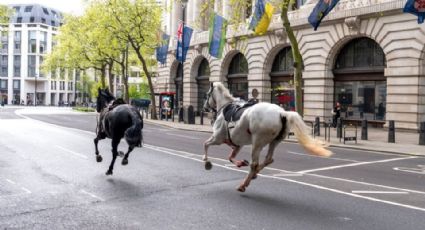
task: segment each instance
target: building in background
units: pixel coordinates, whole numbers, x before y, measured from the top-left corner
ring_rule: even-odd
[[[15,11],[8,24],[0,26],[1,47],[0,52],[0,91],[1,99],[7,104],[20,104],[33,105],[37,100],[37,104],[44,105],[61,105],[73,102],[76,98],[77,92],[75,82],[80,75],[80,71],[60,69],[47,74],[43,73],[40,68],[46,55],[50,52],[55,45],[55,37],[58,32],[58,27],[62,25],[63,16],[59,11],[37,4],[21,4],[19,5],[10,5]]]
[[[389,120],[394,120],[397,128],[418,129],[419,123],[425,120],[425,27],[417,22],[417,17],[401,12],[406,0],[372,0],[368,1],[348,0],[341,0],[315,31],[307,20],[317,1],[312,0],[306,3],[295,10],[288,13],[291,25],[296,35],[304,62],[303,83],[304,120],[310,120],[320,116],[322,121],[331,118],[331,110],[337,101],[342,104],[342,117],[355,120],[367,119],[379,125],[387,125]],[[227,32],[227,41],[221,59],[213,58],[208,51],[209,29],[208,15],[200,16],[200,10],[208,0],[189,0],[183,15],[181,1],[167,0],[163,2],[165,9],[171,8],[163,17],[163,30],[172,36],[166,64],[158,66],[158,78],[156,84],[156,92],[169,91],[177,92],[177,99],[183,101],[184,108],[191,105],[200,110],[209,82],[221,81],[227,85],[233,96],[248,100],[255,88],[259,93],[258,100],[279,104],[287,110],[294,110],[294,96],[291,45],[282,26],[279,8],[275,12],[267,33],[261,36],[254,36],[252,31],[247,29],[254,9],[231,9],[230,0],[218,0],[210,8],[228,20],[233,11],[240,10],[247,23],[237,28],[229,26]],[[177,28],[181,20],[194,29],[186,61],[183,66],[175,58]],[[231,45],[232,39],[244,37],[241,42]],[[252,0],[253,7],[256,0]]]

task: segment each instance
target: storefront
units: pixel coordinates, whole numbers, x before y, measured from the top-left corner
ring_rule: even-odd
[[[295,97],[293,81],[293,59],[292,54],[291,47],[285,47],[277,54],[273,62],[272,68],[270,73],[271,85],[271,102],[279,105],[288,111],[295,111]]]

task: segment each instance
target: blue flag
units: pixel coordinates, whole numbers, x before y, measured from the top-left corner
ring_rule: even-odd
[[[319,1],[315,7],[314,8],[308,19],[308,21],[314,28],[316,31],[319,26],[324,17],[334,8],[339,1],[340,0],[319,0]]]
[[[157,61],[161,63],[161,64],[165,64],[166,62],[167,57],[168,49],[169,44],[170,36],[164,33],[163,32],[161,37],[160,35],[161,43],[156,49],[156,55]]]
[[[407,1],[403,10],[403,12],[410,13],[415,15],[418,16],[418,23],[420,24],[424,22],[425,16],[425,0],[407,0]]]
[[[177,33],[178,40],[177,41],[176,59],[181,62],[184,62],[186,59],[186,55],[189,48],[191,37],[193,30],[192,28],[185,26],[183,26],[183,23],[180,23]],[[184,43],[183,45],[183,41],[184,39]]]
[[[223,49],[224,47],[228,23],[226,19],[215,13],[214,12],[211,16],[210,22],[209,35],[209,54],[217,58],[221,58]]]

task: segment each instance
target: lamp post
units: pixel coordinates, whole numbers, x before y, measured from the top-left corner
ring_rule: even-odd
[[[182,12],[182,54],[181,52],[182,58],[182,76],[181,83],[180,87],[183,87],[184,75],[184,54],[185,42],[184,38],[185,38],[184,34],[185,22],[185,9],[188,2],[188,0],[181,0]],[[177,93],[176,91],[176,106],[177,104],[180,108],[182,105],[179,105],[180,101],[179,101],[182,96],[179,91],[182,91],[180,88]]]
[[[33,101],[35,107],[37,104],[37,77],[38,73],[36,71],[35,76],[35,82],[34,97],[34,103]]]

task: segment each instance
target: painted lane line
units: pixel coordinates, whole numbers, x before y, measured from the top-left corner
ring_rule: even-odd
[[[29,194],[33,193],[28,189],[24,187],[21,187],[22,190]]]
[[[199,140],[200,138],[195,137],[191,136],[183,135],[178,134],[166,133],[166,135],[174,136],[188,138],[186,139]]]
[[[291,154],[298,155],[306,156],[310,157],[323,158],[323,157],[318,156],[305,153],[296,152],[292,151],[286,151]],[[341,158],[331,157],[327,159],[333,160],[337,160],[351,162],[361,162],[356,160],[347,159]]]
[[[11,184],[15,185],[17,183],[9,179],[4,179]]]
[[[92,197],[93,198],[97,199],[103,202],[106,201],[104,199],[92,193],[88,192],[84,190],[80,190],[80,192],[88,195]]]
[[[278,177],[297,177],[302,176],[305,174],[290,173],[277,173],[279,174],[274,174],[271,176]]]
[[[339,165],[326,167],[313,169],[307,170],[299,171],[296,173],[307,173],[320,171],[331,170],[341,168],[357,166],[364,165],[382,163],[394,161],[404,160],[418,158],[417,156],[412,156],[410,157],[394,158],[390,159],[375,161],[361,162],[349,164]]]
[[[408,192],[402,191],[374,191],[358,190],[353,190],[352,193],[359,194],[409,194]]]
[[[368,200],[380,203],[388,204],[400,207],[417,210],[424,212],[425,212],[425,208],[418,207],[416,206],[403,204],[395,202],[379,199],[365,196],[357,194],[351,193],[336,189],[334,189],[318,185],[312,184],[291,179],[282,177],[271,176],[271,175],[258,174],[258,176],[268,178],[274,179],[281,180],[302,185],[315,188],[318,189],[332,192],[349,196]],[[248,171],[242,170],[237,168],[227,167],[228,166],[213,163],[213,165],[230,170],[239,172],[248,173]],[[192,158],[173,153],[169,151],[160,151],[174,156],[190,159],[201,162],[204,162],[201,160]],[[150,148],[154,150],[156,149],[152,148]],[[415,158],[417,157],[412,157]]]
[[[425,174],[425,166],[423,165],[417,165],[417,168],[400,167],[394,167],[393,170],[397,171],[401,171],[406,172],[420,174]]]
[[[76,156],[84,159],[88,159],[88,157],[84,155],[73,151],[66,148],[62,147],[58,145],[56,145],[56,147],[61,149]]]

